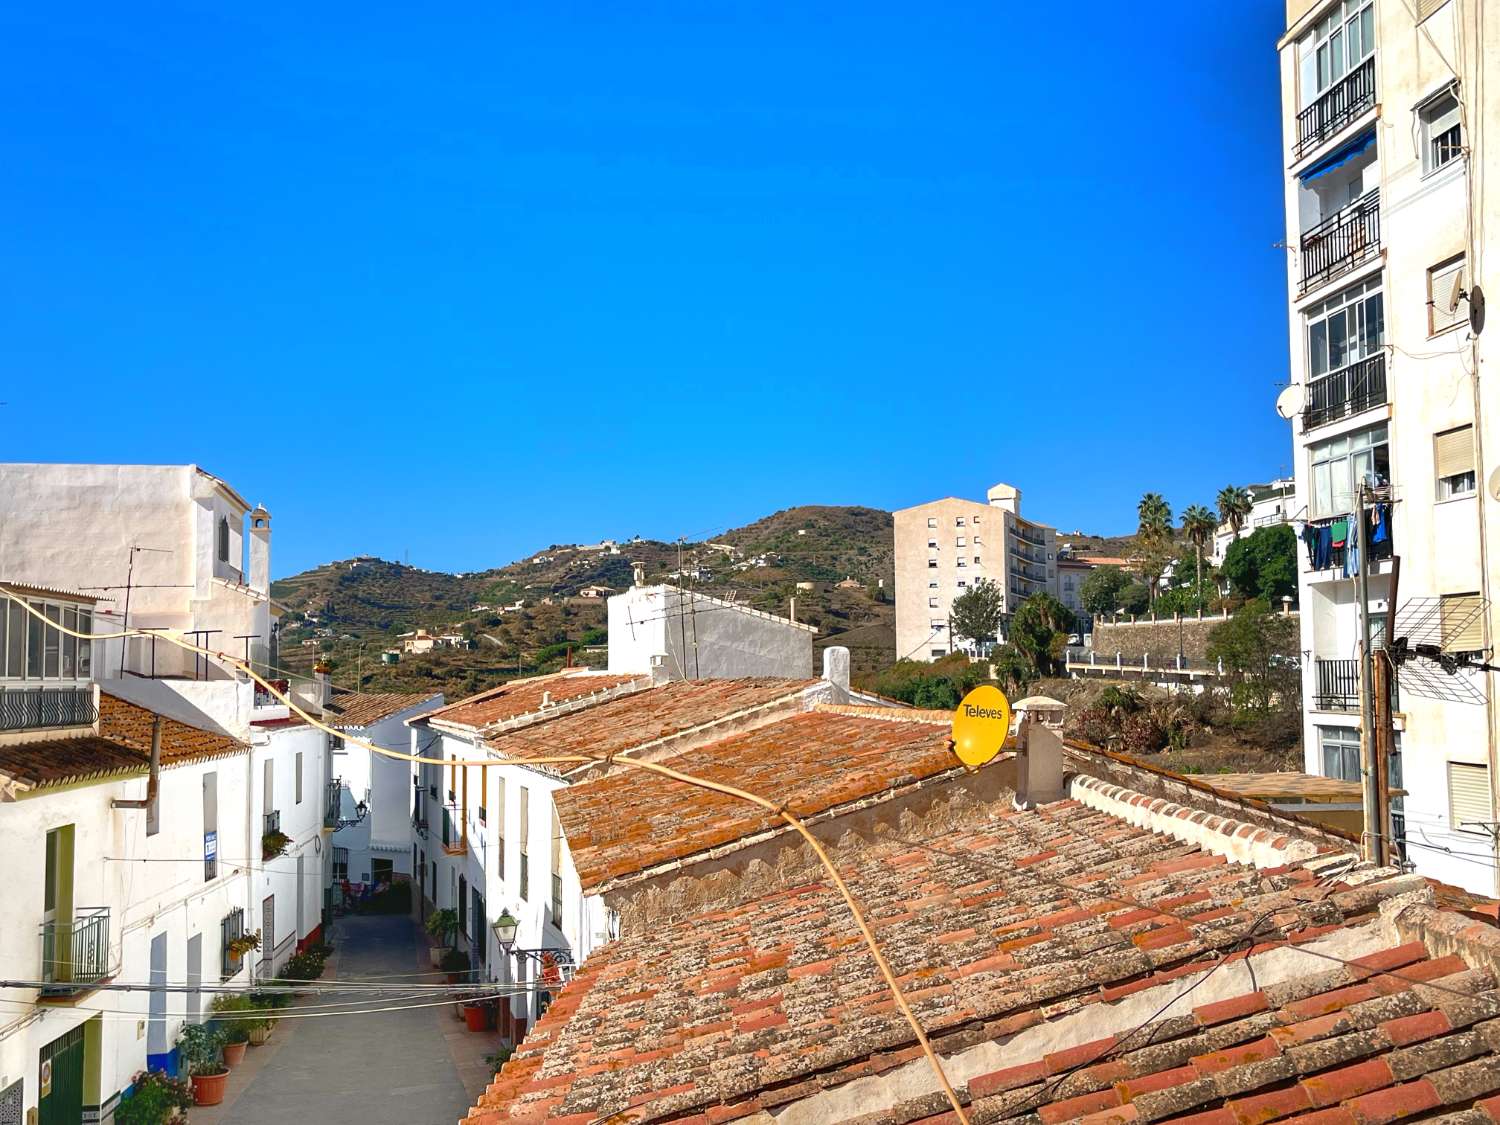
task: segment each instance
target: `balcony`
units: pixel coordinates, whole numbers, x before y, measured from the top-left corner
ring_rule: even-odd
[[[1332,547],[1327,567],[1318,569],[1317,573],[1328,570],[1342,572],[1347,554],[1348,544],[1356,534],[1352,515],[1340,516],[1310,521],[1308,526],[1313,528],[1330,527],[1342,521],[1347,525],[1346,533],[1350,538],[1344,546]],[[1369,547],[1369,561],[1374,562],[1391,559],[1393,551],[1393,536],[1387,535],[1383,542],[1370,542]]]
[[[1041,547],[1045,547],[1046,541],[1043,533],[1018,523],[1014,529],[1017,536],[1028,543]]]
[[[263,835],[281,832],[279,810],[274,810],[263,814]]]
[[[72,920],[42,923],[41,931],[43,996],[68,996],[86,990],[104,980],[109,974],[109,907],[80,909]]]
[[[258,709],[284,706],[282,700],[278,698],[258,682],[255,682],[254,689],[253,706]],[[268,681],[284,695],[289,693],[290,687],[290,681],[286,679],[278,679]]]
[[[1374,59],[1372,55],[1297,115],[1297,141],[1294,147],[1294,159],[1299,160],[1375,105],[1375,82]]]
[[[1379,350],[1368,357],[1306,384],[1307,397],[1303,415],[1303,429],[1309,429],[1383,405],[1387,401],[1385,359],[1384,350]]]
[[[342,796],[345,786],[340,778],[333,778],[326,783],[325,796],[325,808],[323,822],[323,827],[337,830],[342,818]]]
[[[1314,662],[1315,687],[1314,708],[1323,711],[1353,711],[1359,708],[1360,677],[1358,661],[1351,659],[1319,659]]]
[[[461,830],[461,825],[456,824],[460,818],[454,815],[459,811],[453,807],[444,807],[442,818],[442,833],[441,840],[444,852],[451,856],[461,855],[467,853],[467,841]]]
[[[1302,234],[1301,247],[1301,285],[1299,296],[1351,270],[1378,255],[1381,243],[1380,235],[1379,191],[1375,188]]]
[[[92,726],[97,717],[92,688],[87,686],[59,688],[0,688],[0,731],[13,731],[84,726]]]

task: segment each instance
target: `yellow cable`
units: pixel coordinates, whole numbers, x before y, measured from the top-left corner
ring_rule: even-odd
[[[894,999],[913,1032],[960,1125],[970,1125],[969,1119],[922,1027],[912,1011],[876,939],[841,875],[819,842],[793,813],[768,799],[740,789],[677,771],[657,763],[638,760],[618,753],[609,760],[652,772],[686,784],[712,790],[759,806],[782,818],[810,845],[845,902]],[[138,636],[151,636],[221,662],[243,672],[313,727],[378,755],[411,763],[469,767],[495,764],[493,759],[468,760],[424,758],[392,751],[330,727],[301,709],[292,699],[239,658],[189,642],[175,630],[126,630],[112,634],[84,634],[52,621],[2,585],[0,592],[46,625],[81,640],[107,640]],[[561,755],[526,759],[525,765],[596,764],[605,760],[595,755]]]

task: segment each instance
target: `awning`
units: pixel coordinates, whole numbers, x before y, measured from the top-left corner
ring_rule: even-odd
[[[1299,174],[1299,178],[1303,183],[1307,183],[1340,167],[1361,154],[1375,144],[1376,131],[1372,128],[1366,132],[1342,145],[1310,166]]]

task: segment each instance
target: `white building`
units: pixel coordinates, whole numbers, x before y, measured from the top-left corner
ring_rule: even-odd
[[[1008,616],[1032,593],[1058,594],[1055,529],[1021,517],[1021,490],[1003,483],[990,488],[987,503],[949,497],[894,512],[895,586],[897,658],[929,661],[972,646],[972,639],[952,636],[949,615],[954,600],[972,589],[982,579],[999,585],[1002,596],[1002,612]]]
[[[1292,420],[1296,483],[1293,518],[1306,519],[1310,539],[1300,555],[1307,770],[1344,778],[1360,777],[1356,581],[1346,573],[1347,542],[1360,484],[1371,487],[1383,524],[1364,560],[1376,622],[1387,608],[1394,554],[1400,557],[1398,603],[1429,599],[1434,636],[1449,659],[1493,649],[1480,604],[1493,595],[1495,533],[1488,530],[1491,574],[1482,569],[1481,537],[1488,480],[1474,429],[1493,425],[1494,395],[1475,390],[1485,351],[1470,320],[1484,254],[1500,225],[1483,223],[1500,198],[1486,188],[1497,158],[1482,147],[1482,125],[1500,115],[1500,85],[1485,81],[1500,55],[1500,20],[1483,20],[1485,42],[1475,33],[1488,0],[1414,0],[1413,4],[1355,0],[1287,0],[1287,31],[1280,42],[1292,383],[1277,407]],[[1445,690],[1470,702],[1434,699],[1408,670],[1399,677],[1399,751],[1391,779],[1409,791],[1393,829],[1420,872],[1478,891],[1495,891],[1495,842],[1480,822],[1493,820],[1495,684],[1473,671],[1447,677]]]
[[[378,755],[357,744],[340,739],[333,747],[327,794],[327,822],[334,825],[331,879],[337,891],[344,882],[366,885],[388,883],[398,876],[415,879],[415,850],[412,845],[413,768],[410,763]],[[421,756],[424,750],[408,721],[442,706],[443,694],[338,692],[322,707],[324,722],[365,742],[406,755]]]
[[[672,678],[728,678],[750,676],[808,677],[812,676],[814,627],[748,607],[668,585],[643,586],[638,584],[608,599],[609,672],[620,674],[647,675],[659,664]]]
[[[0,597],[0,832],[6,847],[6,909],[0,917],[0,978],[36,982],[37,987],[0,989],[0,1116],[45,1122],[104,1120],[137,1070],[175,1065],[174,1044],[183,1021],[201,1019],[212,996],[192,990],[201,983],[245,982],[274,973],[301,936],[315,934],[318,917],[316,880],[298,897],[299,854],[266,862],[262,849],[265,813],[274,813],[297,849],[315,839],[321,827],[315,787],[323,776],[317,741],[291,761],[303,772],[272,778],[270,740],[233,735],[184,697],[149,679],[98,681],[101,645],[75,641],[49,628],[32,629],[23,610]],[[63,626],[89,632],[96,624],[92,597],[3,584]],[[225,949],[230,938],[262,927],[262,951],[235,960]],[[109,991],[99,986],[110,983],[182,985],[184,991]],[[153,787],[150,765],[153,740],[159,748],[159,772]]]
[[[1245,486],[1251,500],[1251,510],[1237,536],[1231,525],[1226,522],[1216,528],[1209,557],[1214,566],[1221,566],[1230,546],[1236,539],[1250,534],[1259,528],[1289,523],[1298,506],[1296,499],[1296,481],[1290,477],[1257,484]]]

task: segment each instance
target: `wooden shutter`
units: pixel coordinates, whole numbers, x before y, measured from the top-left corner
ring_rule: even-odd
[[[1464,257],[1460,257],[1431,268],[1429,274],[1430,333],[1434,334],[1467,320],[1467,303],[1463,300],[1453,301],[1457,290],[1467,288],[1467,281]]]
[[[1426,19],[1445,4],[1448,0],[1418,0],[1418,22]]]
[[[1472,426],[1464,426],[1436,434],[1434,440],[1436,474],[1440,479],[1473,472],[1475,468]]]
[[[1484,832],[1478,823],[1493,820],[1493,811],[1488,767],[1484,765],[1450,762],[1448,768],[1451,827],[1455,830]]]
[[[1477,652],[1483,649],[1483,632],[1482,603],[1478,593],[1442,595],[1440,601],[1441,647],[1444,652]]]

